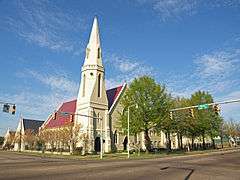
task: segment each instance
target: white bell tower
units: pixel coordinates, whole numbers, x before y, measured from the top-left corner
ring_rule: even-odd
[[[90,37],[89,42],[86,49],[86,54],[84,64],[81,71],[81,81],[77,100],[77,104],[76,113],[95,117],[100,117],[103,122],[99,119],[77,115],[75,119],[81,124],[81,133],[87,133],[88,137],[89,145],[89,151],[99,151],[99,142],[101,135],[101,127],[102,129],[104,142],[103,147],[103,151],[108,152],[110,151],[111,144],[110,139],[110,132],[108,118],[108,102],[106,93],[104,68],[102,63],[102,59],[100,41],[98,23],[97,19],[95,16]]]

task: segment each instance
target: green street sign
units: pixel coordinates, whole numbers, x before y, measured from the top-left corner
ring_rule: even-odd
[[[207,104],[200,104],[202,105],[198,105],[198,109],[200,110],[204,109],[208,109],[209,107],[209,105]]]

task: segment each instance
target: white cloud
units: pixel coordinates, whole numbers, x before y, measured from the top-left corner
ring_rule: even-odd
[[[160,1],[155,1],[155,3],[153,5],[153,9],[158,12],[161,17],[162,20],[164,21],[170,18],[175,18],[179,19],[181,15],[185,14],[188,15],[194,14],[197,5],[197,1],[195,0],[158,0]]]
[[[4,26],[1,27],[14,32],[20,37],[30,43],[36,44],[41,47],[46,47],[52,50],[57,51],[65,51],[70,52],[75,51],[76,47],[74,46],[80,46],[76,40],[70,36],[76,31],[81,32],[81,30],[85,29],[85,19],[77,17],[73,11],[67,11],[64,9],[60,9],[56,4],[51,2],[52,1],[44,0],[40,1],[36,0],[31,1],[21,0],[17,0],[8,3],[9,7],[15,12],[10,13],[2,18]]]
[[[240,1],[238,0],[213,0],[209,1],[203,0],[133,0],[142,7],[143,5],[145,9],[148,4],[152,10],[157,13],[160,18],[162,22],[172,19],[178,20],[185,16],[190,16],[198,13],[199,9],[201,8],[212,9],[222,7],[239,7],[240,3]]]
[[[6,99],[10,102],[14,102],[16,104],[17,110],[18,113],[23,115],[24,117],[36,119],[45,120],[51,112],[52,112],[62,103],[64,99],[69,99],[65,96],[57,93],[51,92],[47,94],[34,93],[30,91],[26,90],[22,90],[15,94],[9,94],[1,95],[0,99]]]
[[[11,102],[17,103],[18,112],[23,112],[24,117],[29,117],[37,119],[41,119],[46,120],[49,114],[53,112],[59,106],[65,101],[72,100],[77,98],[77,93],[79,86],[79,82],[74,82],[68,74],[69,73],[60,68],[55,67],[55,70],[49,71],[52,73],[46,73],[42,71],[29,70],[29,69],[18,72],[16,74],[17,77],[23,80],[31,81],[32,84],[37,82],[37,87],[40,87],[41,91],[34,89],[36,87],[26,86],[23,82],[23,87],[19,88],[20,90],[14,94],[5,94],[1,99],[7,99]],[[50,65],[43,68],[46,70],[52,66]]]
[[[204,54],[197,57],[194,61],[194,65],[190,71],[186,73],[181,74],[169,73],[166,77],[166,84],[171,91],[173,95],[184,96],[188,97],[194,92],[200,90],[208,91],[215,96],[219,97],[219,95],[226,94],[226,92],[230,92],[234,89],[240,85],[239,77],[240,73],[240,53],[239,49],[233,49],[231,50],[222,50],[213,52],[208,54]]]
[[[130,82],[135,78],[146,75],[153,76],[155,75],[155,71],[154,68],[148,65],[147,65],[140,60],[133,58],[122,56],[121,56],[114,54],[110,54],[105,58],[106,62],[106,66],[110,66],[108,67],[112,69],[114,75],[113,76],[115,77],[111,77],[107,78],[106,83],[107,83],[107,87],[113,87],[117,85],[122,84],[125,82],[129,83]]]
[[[76,95],[76,94],[79,84],[71,80],[66,76],[61,73],[62,74],[39,74],[41,73],[34,71],[30,70],[26,72],[27,74],[31,75],[34,79],[38,80],[42,83],[48,86],[54,91],[58,91],[67,93],[71,95]]]
[[[227,104],[223,105],[221,105],[221,114],[226,120],[233,119],[239,121],[240,121],[240,112],[239,114],[240,106],[240,102],[236,102],[236,103]],[[233,91],[228,94],[226,94],[226,95],[219,98],[219,101],[234,100],[239,99],[240,101],[240,90],[235,90],[237,91]]]
[[[106,79],[105,82],[106,80],[105,84],[106,82],[106,88],[109,89],[122,85],[124,82],[120,81],[122,80],[118,81],[120,80],[109,78],[111,79]]]
[[[239,57],[240,55],[239,50],[235,50],[235,52],[226,52],[224,51],[216,52],[212,54],[207,54],[203,55],[200,57],[195,61],[198,66],[197,72],[201,77],[205,77],[207,78],[213,76],[218,76],[218,75],[226,77],[227,76],[231,75],[237,69],[238,69],[239,64],[238,63],[240,62]]]

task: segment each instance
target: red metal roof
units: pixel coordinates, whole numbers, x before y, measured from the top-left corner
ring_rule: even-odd
[[[48,128],[52,128],[59,127],[72,123],[70,120],[70,115],[65,115],[58,113],[57,112],[56,119],[53,118],[53,116],[50,116],[46,123],[44,123],[44,127]],[[118,86],[120,87],[113,88],[106,91],[108,100],[108,109],[110,109],[112,105],[113,105],[117,98],[123,87],[124,86]],[[77,100],[71,100],[73,101],[65,102],[63,103],[61,107],[56,111],[58,112],[62,112],[75,113],[76,109],[76,104]]]
[[[59,112],[63,112],[75,113],[76,108],[76,104],[77,100],[73,100],[73,101],[66,102],[62,104],[62,106],[56,111],[58,112],[56,115],[56,119],[55,120],[53,116],[52,115],[45,126],[46,128],[50,128],[59,127],[70,124],[71,123],[73,123],[70,120],[70,115],[64,115],[59,113]]]

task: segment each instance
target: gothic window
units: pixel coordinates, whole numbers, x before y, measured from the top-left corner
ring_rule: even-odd
[[[99,74],[98,77],[98,97],[101,97],[101,74]]]
[[[118,144],[117,143],[117,129],[114,133],[114,143]]]
[[[86,75],[84,73],[83,78],[83,90],[82,95],[84,98],[85,94],[85,87],[86,79]]]
[[[98,60],[101,56],[100,47],[99,49],[98,47]]]
[[[97,121],[97,123],[100,130],[101,127],[101,120],[99,119],[100,117],[100,113],[98,113],[97,118],[98,116]]]

